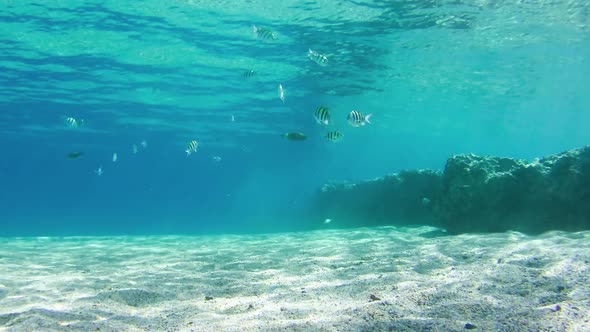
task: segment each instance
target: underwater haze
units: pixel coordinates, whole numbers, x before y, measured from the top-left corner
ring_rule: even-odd
[[[0,213],[1,235],[144,234],[211,232],[251,232],[297,229],[298,215],[314,192],[325,182],[364,180],[405,169],[442,168],[449,155],[471,152],[521,158],[533,158],[585,145],[590,141],[590,95],[586,86],[590,72],[590,4],[586,1],[270,1],[2,1],[0,13],[0,151]],[[369,124],[353,128],[346,120],[352,109],[372,116]],[[330,109],[332,123],[327,127],[314,120],[314,111],[322,104]],[[306,134],[305,141],[291,141],[281,136],[292,131]],[[327,56],[327,65],[312,60],[308,50]],[[326,140],[329,130],[338,130],[343,136],[339,142]],[[198,151],[186,156],[187,143],[197,141]]]
[[[228,1],[174,0],[0,1],[0,332],[48,331],[590,331],[590,145],[590,40],[590,2],[586,0],[488,0]]]

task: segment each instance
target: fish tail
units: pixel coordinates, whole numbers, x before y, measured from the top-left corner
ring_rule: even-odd
[[[372,113],[365,116],[365,121],[370,124],[371,124],[370,119],[371,118],[373,114]]]

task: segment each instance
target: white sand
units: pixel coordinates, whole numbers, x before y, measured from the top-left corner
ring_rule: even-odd
[[[517,233],[432,237],[426,235],[432,228],[399,229],[387,227],[349,230],[336,230],[270,235],[228,236],[105,237],[0,239],[0,331],[275,331],[279,330],[342,331],[465,331],[466,322],[477,326],[476,331],[590,331],[590,232],[572,233],[551,232],[534,238]],[[380,299],[371,301],[371,294]]]

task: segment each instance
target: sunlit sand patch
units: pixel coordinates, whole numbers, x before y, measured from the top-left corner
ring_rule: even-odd
[[[43,330],[56,331],[66,328],[80,330],[214,330],[237,331],[292,329],[330,330],[429,330],[461,331],[468,322],[481,330],[515,329],[543,330],[555,326],[581,330],[588,329],[588,297],[590,293],[590,246],[587,242],[589,232],[573,233],[555,232],[533,237],[515,233],[432,237],[421,237],[429,229],[385,227],[261,235],[128,237],[16,239],[4,239],[0,248],[0,330],[31,330],[43,326]]]

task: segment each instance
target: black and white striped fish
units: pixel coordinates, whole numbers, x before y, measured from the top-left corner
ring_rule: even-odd
[[[373,114],[364,115],[358,111],[353,110],[348,114],[347,119],[350,125],[354,127],[364,126],[364,125],[368,123],[368,124],[372,123],[369,120],[372,115]]]
[[[187,153],[187,156],[190,156],[192,153],[197,152],[198,144],[198,142],[194,140],[193,140],[189,142],[187,146],[187,150],[184,151]]]
[[[328,108],[324,106],[319,106],[316,110],[314,114],[314,117],[318,124],[329,125],[331,121],[330,113]]]
[[[277,39],[276,36],[273,31],[267,28],[259,27],[258,28],[255,24],[251,27],[253,28],[254,37],[266,40],[273,40]]]
[[[336,142],[340,141],[343,137],[343,134],[340,132],[336,130],[337,131],[331,131],[327,133],[325,137],[326,137],[327,140],[332,142]]]
[[[72,117],[66,117],[65,120],[66,126],[72,128],[76,128],[80,127],[83,123],[84,120],[78,120]]]
[[[248,71],[243,72],[241,76],[242,76],[243,79],[248,79],[256,75],[256,72],[253,70],[246,70]]]
[[[326,56],[314,51],[310,49],[308,51],[308,56],[310,59],[311,60],[318,64],[322,66],[326,66],[328,63],[328,59]]]

